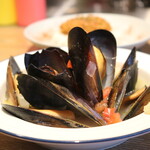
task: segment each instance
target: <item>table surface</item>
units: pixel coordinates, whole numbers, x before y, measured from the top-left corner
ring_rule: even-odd
[[[23,34],[24,27],[12,26],[8,26],[6,27],[0,27],[0,61],[1,61],[8,58],[8,57],[18,55],[32,50],[39,49],[25,38]],[[7,135],[0,133],[0,150],[23,150],[30,149],[35,150],[33,149],[40,150],[46,150],[46,148],[44,148],[36,144],[25,141],[11,137]],[[119,149],[126,150],[134,150],[132,149],[141,150],[148,150],[150,147],[150,141],[149,143],[150,138],[150,134],[148,134],[135,138],[131,139],[120,145],[116,147],[109,149],[112,150],[121,150]],[[150,53],[150,41],[148,41],[141,49],[142,52]]]

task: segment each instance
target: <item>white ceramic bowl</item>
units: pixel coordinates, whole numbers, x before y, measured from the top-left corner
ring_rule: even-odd
[[[118,47],[127,48],[132,48],[135,46],[139,48],[140,47],[144,45],[150,38],[150,29],[149,27],[150,25],[143,20],[132,16],[108,13],[81,13],[83,14],[64,15],[64,16],[48,18],[34,23],[25,28],[24,34],[26,38],[35,44],[42,47],[56,46],[60,47],[65,46],[67,46],[67,35],[62,34],[60,30],[60,25],[67,20],[79,16],[86,16],[90,14],[96,16],[103,18],[109,22],[112,28],[112,32],[116,38]]]
[[[50,148],[61,149],[68,150],[66,149],[72,150],[74,149],[79,150],[103,149],[115,146],[131,138],[133,138],[150,132],[150,116],[143,113],[131,119],[118,123],[110,125],[98,127],[72,129],[48,127],[34,124],[20,119],[13,116],[5,112],[0,105],[0,131],[9,135],[25,140],[40,144],[44,146]],[[149,75],[150,75],[149,65],[150,63],[150,56],[141,52],[137,52],[137,60],[140,60],[138,65],[139,69],[139,78],[140,82],[139,86],[149,85],[150,81]],[[0,63],[0,68],[2,71],[0,77],[0,91],[1,89],[0,98],[1,100],[4,99],[5,85],[6,71],[8,60],[6,60]],[[117,56],[117,62],[121,62],[123,63],[129,54],[129,50],[119,48],[117,51],[118,55]],[[16,60],[21,68],[24,69],[24,61],[23,59],[24,55],[20,55],[15,57]]]

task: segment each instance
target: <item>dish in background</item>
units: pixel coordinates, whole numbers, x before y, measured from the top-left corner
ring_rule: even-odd
[[[109,23],[104,19],[98,16],[93,15],[90,15],[86,16],[81,16],[70,19],[69,19],[60,25],[60,32],[63,34],[67,34],[65,35],[69,34],[69,31],[73,28],[78,26],[79,27],[85,30],[85,32],[87,32],[88,33],[93,31],[94,30],[102,29],[106,30],[111,31],[111,27]]]
[[[87,15],[100,16],[98,17],[103,18],[111,25],[112,29],[112,32],[116,38],[118,47],[127,48],[131,48],[135,46],[138,48],[144,45],[150,38],[150,31],[149,24],[148,24],[141,19],[134,17],[126,15],[115,14],[103,13],[84,13],[82,14],[64,15],[64,16],[45,19],[34,23],[25,28],[24,33],[24,34],[27,39],[41,47],[58,46],[58,47],[67,46],[67,35],[61,33],[60,29],[60,25],[66,21],[72,18],[74,18],[80,16],[89,16]]]
[[[121,143],[131,138],[145,134],[150,132],[150,115],[145,114],[143,113],[137,116],[122,122],[110,125],[98,127],[77,129],[70,129],[60,128],[48,127],[35,124],[22,120],[10,115],[4,111],[0,104],[0,132],[25,140],[40,144],[45,147],[51,148],[62,149],[66,150],[69,149],[80,149],[80,150],[84,149],[88,150],[93,149],[102,149],[112,147]],[[138,66],[139,68],[139,72],[140,86],[149,84],[150,79],[149,78],[150,72],[147,68],[150,63],[149,55],[137,51],[137,60],[139,60]],[[4,99],[5,86],[6,72],[8,60],[6,60],[0,63],[0,67],[3,71],[0,77],[0,87],[1,91],[0,96],[0,100]],[[130,51],[125,49],[118,48],[117,53],[117,63],[123,63],[127,57]],[[19,65],[20,69],[24,71],[24,63],[23,59],[24,55],[20,55],[15,57],[15,59]],[[15,127],[17,123],[17,128]]]

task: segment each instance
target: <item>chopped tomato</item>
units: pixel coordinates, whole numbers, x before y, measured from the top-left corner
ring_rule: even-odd
[[[105,99],[109,96],[111,89],[111,87],[105,87],[107,88],[103,89],[103,99]]]
[[[73,68],[72,65],[71,61],[69,60],[67,64],[67,68],[71,68],[72,69]]]
[[[105,108],[102,114],[103,118],[107,123],[107,124],[111,124],[115,123],[120,122],[122,121],[119,113],[117,112],[115,112],[115,108]]]

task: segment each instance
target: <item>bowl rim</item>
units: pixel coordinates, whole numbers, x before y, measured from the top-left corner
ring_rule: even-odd
[[[25,140],[37,142],[48,143],[59,143],[63,144],[61,143],[66,144],[79,144],[90,143],[94,143],[105,142],[112,141],[123,140],[121,139],[125,140],[139,136],[150,133],[150,128],[148,129],[146,129],[141,131],[126,135],[116,137],[103,139],[87,140],[82,140],[78,141],[80,140],[65,141],[65,140],[63,141],[57,140],[41,139],[33,137],[23,136],[23,135],[21,136],[17,134],[7,131],[6,131],[2,129],[0,129],[0,132],[7,135],[17,138]]]

